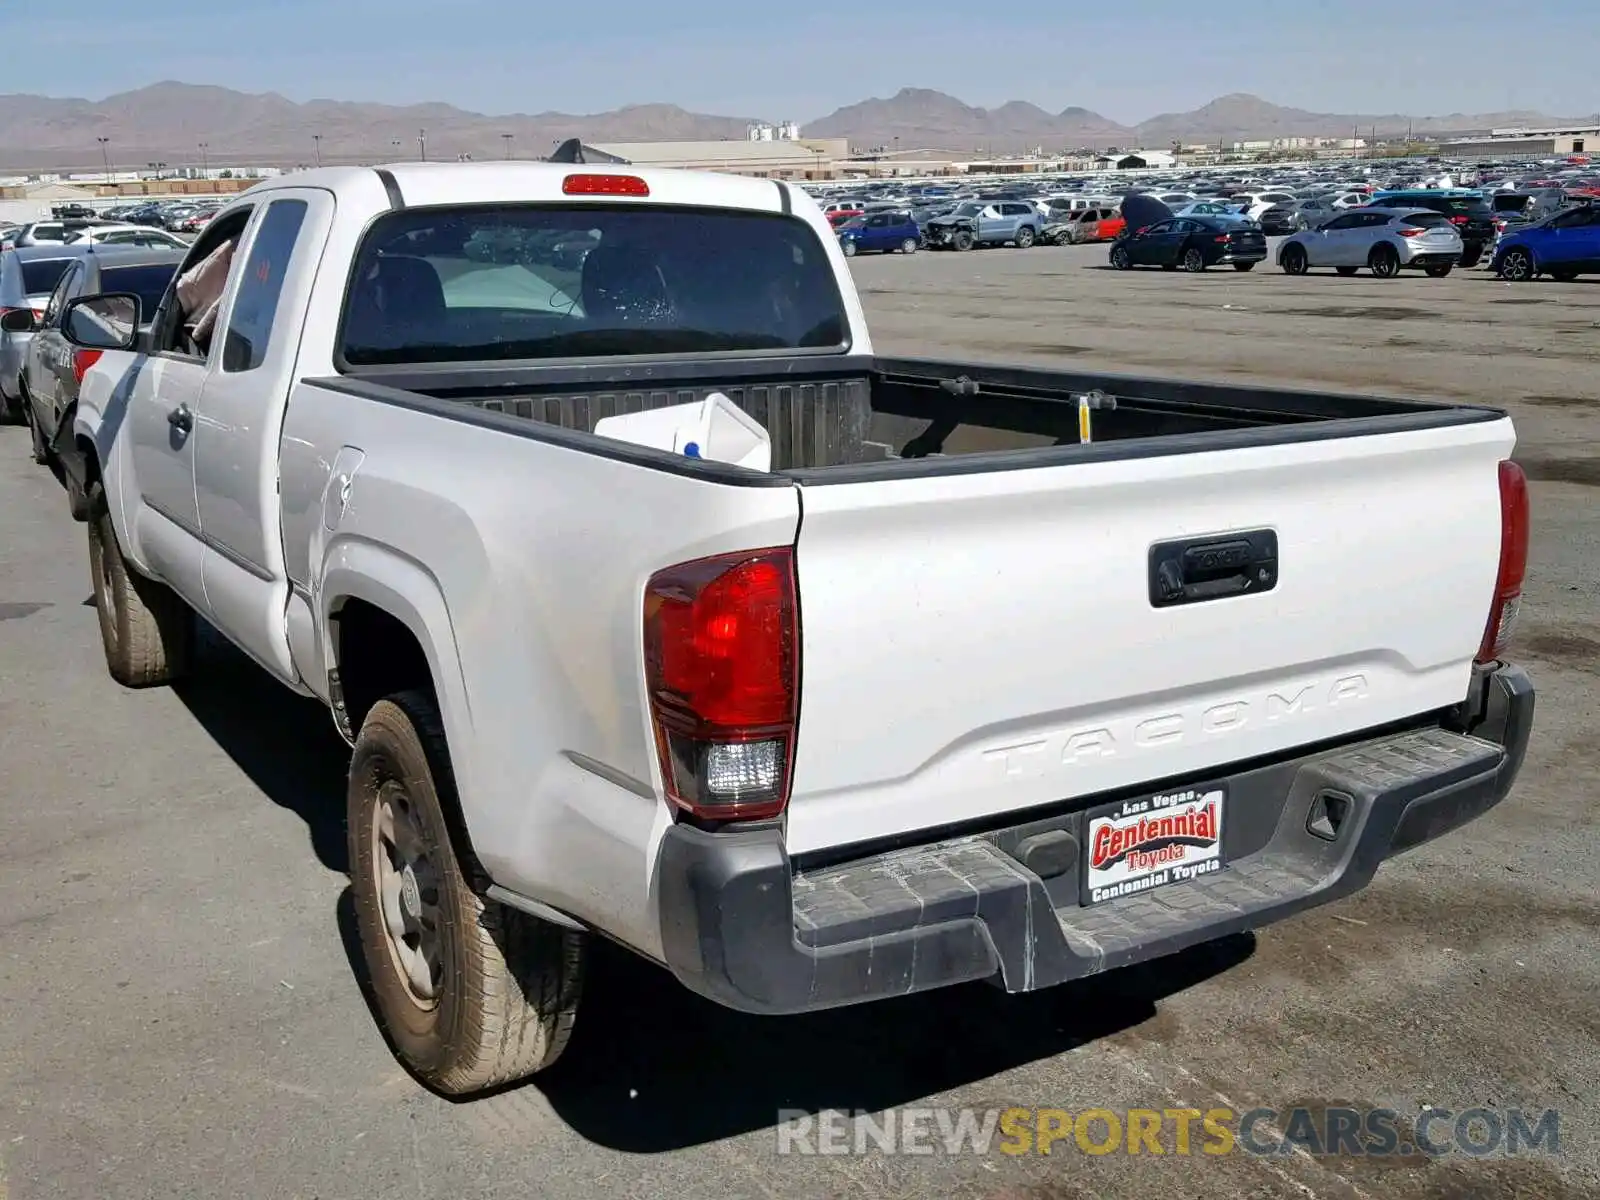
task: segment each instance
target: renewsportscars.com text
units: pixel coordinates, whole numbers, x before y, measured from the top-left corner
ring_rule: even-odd
[[[1394,1109],[1335,1107],[1320,1108],[1105,1109],[1013,1108],[1000,1109],[898,1108],[879,1113],[788,1110],[779,1112],[775,1146],[781,1155],[957,1155],[1082,1153],[1092,1155],[1286,1155],[1384,1157],[1464,1155],[1560,1154],[1560,1113],[1554,1109],[1429,1108],[1409,1119]]]

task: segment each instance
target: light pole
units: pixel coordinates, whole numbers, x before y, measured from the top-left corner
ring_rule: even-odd
[[[209,179],[209,171],[208,152],[209,146],[208,142],[200,141],[198,145],[202,160],[202,176]]]
[[[505,157],[507,161],[511,160],[513,156],[512,147],[512,143],[514,135],[510,133],[503,133],[499,136],[503,139],[505,148]]]
[[[109,162],[108,146],[110,139],[106,136],[98,136],[96,139],[101,148],[104,168],[107,183],[111,183],[111,170]]]
[[[321,168],[322,160],[320,146],[322,135],[318,134],[312,135],[315,149],[315,161],[317,166]]]
[[[418,139],[419,145],[419,161],[426,162],[426,129],[419,129]]]

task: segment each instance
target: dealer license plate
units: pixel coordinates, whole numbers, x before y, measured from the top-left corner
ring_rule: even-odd
[[[1103,903],[1207,875],[1223,869],[1222,834],[1227,791],[1224,785],[1210,785],[1201,788],[1183,789],[1144,796],[1090,810],[1084,853],[1081,902],[1086,905]]]

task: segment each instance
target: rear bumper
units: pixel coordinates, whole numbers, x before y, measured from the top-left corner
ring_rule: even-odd
[[[1411,267],[1422,267],[1449,264],[1453,265],[1459,263],[1463,256],[1458,250],[1447,252],[1426,252],[1418,253],[1403,262],[1402,266]]]
[[[1458,828],[1504,800],[1521,768],[1532,723],[1534,691],[1524,671],[1502,664],[1476,674],[1471,697],[1442,724],[1347,745],[1228,776],[1230,817],[1223,827],[1228,869],[1091,907],[1079,906],[1078,868],[1086,815],[1081,810],[827,867],[794,870],[776,826],[717,833],[676,825],[662,841],[657,875],[664,959],[685,986],[728,1007],[756,1013],[799,1013],[988,978],[1015,992],[1036,989],[1182,950],[1190,945],[1264,925],[1355,892],[1367,884],[1382,861]],[[1308,830],[1313,804],[1330,792],[1350,802],[1332,841]]]

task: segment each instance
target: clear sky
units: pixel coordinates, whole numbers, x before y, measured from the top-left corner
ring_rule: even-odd
[[[987,107],[1020,98],[1053,111],[1078,104],[1130,124],[1164,111],[1191,109],[1225,92],[1252,92],[1276,103],[1322,111],[1432,114],[1528,108],[1568,117],[1600,113],[1600,0],[1457,0],[1407,5],[1393,0],[1250,0],[1132,0],[1000,3],[993,0],[813,0],[758,5],[742,0],[608,0],[587,4],[491,0],[77,0],[61,5],[4,0],[0,24],[4,91],[100,97],[166,79],[280,93],[296,100],[327,98],[397,103],[443,101],[480,112],[603,111],[628,103],[673,102],[698,111],[805,122],[847,103],[911,86],[934,88]]]

